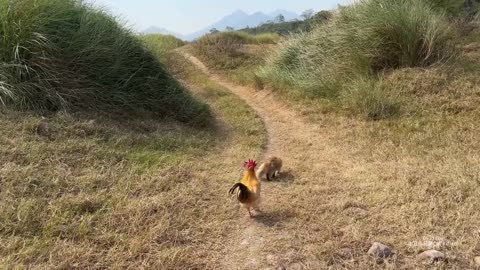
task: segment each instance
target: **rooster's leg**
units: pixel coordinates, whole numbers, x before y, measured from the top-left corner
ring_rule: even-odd
[[[254,217],[251,212],[250,208],[247,208],[248,212],[250,218],[253,218]]]
[[[253,210],[257,213],[261,213],[260,207],[259,206],[260,202],[260,198],[258,198],[258,199],[255,204],[254,204],[252,208],[253,208]]]

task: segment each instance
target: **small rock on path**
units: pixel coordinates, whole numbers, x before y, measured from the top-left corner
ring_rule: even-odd
[[[393,252],[391,248],[390,247],[378,242],[374,242],[368,251],[367,254],[378,258],[385,258],[389,257],[393,255]]]
[[[417,259],[422,262],[425,263],[433,263],[446,260],[445,259],[445,254],[439,251],[435,250],[427,250],[417,255]]]

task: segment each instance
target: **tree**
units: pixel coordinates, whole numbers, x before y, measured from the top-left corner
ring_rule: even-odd
[[[215,28],[213,28],[209,31],[211,35],[212,34],[215,34],[221,32]]]
[[[284,15],[280,14],[277,16],[276,15],[275,21],[279,23],[281,23],[285,22],[285,18]]]
[[[234,31],[234,27],[228,26],[226,28],[227,31]]]
[[[314,10],[312,9],[307,9],[309,10],[305,10],[301,15],[301,17],[305,18],[303,19],[306,20],[310,20],[312,17],[314,13]]]
[[[316,23],[322,23],[327,21],[332,17],[332,13],[330,11],[326,11],[324,10],[319,12],[314,15],[313,14],[312,20]]]

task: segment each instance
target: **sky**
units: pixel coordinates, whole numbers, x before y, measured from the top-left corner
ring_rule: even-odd
[[[303,11],[309,9],[313,9],[316,11],[335,8],[339,3],[343,4],[348,2],[348,0],[234,0],[173,0],[169,1],[165,0],[88,0],[98,6],[104,7],[112,14],[118,16],[131,27],[136,30],[140,31],[152,26],[162,27],[181,34],[188,34],[201,29],[214,23],[223,17],[237,10],[242,10],[248,13],[260,11],[267,13],[272,12],[278,9],[282,9],[295,12],[299,14]]]

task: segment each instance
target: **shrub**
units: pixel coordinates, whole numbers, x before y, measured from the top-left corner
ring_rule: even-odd
[[[408,67],[425,67],[445,62],[454,55],[454,45],[455,33],[451,28],[448,20],[444,13],[433,7],[427,1],[409,0],[361,0],[350,6],[340,8],[337,15],[334,15],[328,24],[316,27],[312,32],[299,34],[281,43],[279,51],[268,60],[266,65],[257,74],[268,84],[276,88],[285,88],[303,91],[305,96],[329,97],[335,98],[342,95],[342,91],[346,91],[351,84],[363,80],[369,81],[386,70]],[[362,105],[349,102],[350,106]],[[380,92],[371,95],[379,96]],[[361,89],[376,89],[365,87]]]
[[[272,33],[263,33],[254,36],[256,45],[257,44],[277,44],[280,39],[280,37],[278,34]]]
[[[197,42],[198,44],[207,45],[214,45],[224,43],[240,45],[251,44],[276,44],[280,39],[279,35],[271,33],[265,33],[255,36],[256,35],[251,35],[245,32],[239,31],[225,31],[227,32],[222,32],[211,34],[207,34],[200,38]]]
[[[146,43],[148,48],[160,59],[165,59],[170,51],[185,45],[186,43],[172,35],[151,34],[141,36],[141,39]]]
[[[394,92],[387,88],[382,87],[382,84],[374,80],[360,79],[351,83],[349,87],[342,93],[342,98],[347,107],[358,114],[362,115],[370,120],[380,120],[396,116],[401,112],[402,99],[398,92]]]
[[[446,13],[450,18],[454,18],[462,16],[472,16],[476,14],[480,5],[480,1],[476,0],[426,0],[429,4],[433,6],[434,8]]]
[[[246,45],[251,45],[272,44],[276,43],[279,38],[278,34],[263,34],[256,36],[241,32],[228,31],[230,32],[221,32],[212,34],[208,34],[202,37],[193,44],[193,47],[198,55],[211,67],[218,70],[230,70],[253,63],[257,63],[259,59],[257,59],[244,50]]]
[[[17,0],[0,2],[0,29],[2,41],[0,45],[0,99],[3,105],[19,109],[39,109],[46,110],[83,109],[111,112],[141,113],[148,112],[161,117],[172,117],[183,121],[204,118],[209,114],[207,106],[194,100],[184,88],[168,74],[160,63],[131,32],[123,27],[113,18],[104,12],[90,6],[79,0]]]
[[[369,61],[372,68],[378,70],[389,68],[427,66],[434,64],[451,56],[452,50],[451,42],[453,35],[448,22],[444,15],[435,11],[426,1],[410,0],[365,0],[349,8],[342,9],[341,14],[337,23],[342,32],[343,37],[340,41],[341,45],[348,46],[350,54],[360,54],[359,56]]]

